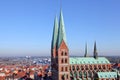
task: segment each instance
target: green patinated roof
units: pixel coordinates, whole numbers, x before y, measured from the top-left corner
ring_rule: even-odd
[[[63,39],[66,44],[66,35],[64,25],[64,23],[62,11],[61,10],[60,14],[59,27],[58,34],[58,38],[57,47],[58,49],[60,45],[61,43]]]
[[[54,26],[53,33],[52,42],[52,46],[51,44],[52,50],[55,46],[57,41],[58,31],[58,24],[57,17],[55,17]]]
[[[115,72],[99,72],[97,73],[99,78],[117,78],[117,73]]]
[[[69,58],[69,63],[72,64],[107,64],[105,63],[109,64],[111,62],[107,61],[109,60],[104,57],[99,57],[96,59],[92,57],[77,57],[75,58]]]

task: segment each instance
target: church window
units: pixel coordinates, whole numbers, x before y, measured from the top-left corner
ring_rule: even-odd
[[[79,70],[79,66],[77,66],[77,70]]]
[[[81,67],[82,70],[84,70],[83,64]]]
[[[76,69],[74,68],[76,67],[72,66],[73,71]]]
[[[65,52],[65,56],[67,56],[67,52]]]
[[[68,80],[68,75],[66,75],[66,76]]]
[[[63,80],[65,80],[65,75],[62,75],[61,78]]]
[[[65,67],[65,71],[68,71],[68,69],[69,68]]]
[[[61,55],[62,57],[64,54],[64,52],[62,52]]]
[[[67,63],[67,59],[65,59],[65,63]]]

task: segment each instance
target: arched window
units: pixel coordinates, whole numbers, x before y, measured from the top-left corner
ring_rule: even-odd
[[[91,64],[89,67],[90,67],[90,70],[94,69],[93,68]]]
[[[65,55],[64,54],[64,52],[62,50],[61,56]]]
[[[97,68],[97,65],[94,65],[94,70],[98,69]]]
[[[72,71],[72,66],[71,67],[70,65],[69,70]]]
[[[67,80],[68,78],[68,73],[66,76]]]
[[[67,56],[67,52],[65,52],[65,56]]]
[[[98,65],[98,68],[101,69],[101,65]]]
[[[64,61],[65,60],[61,59],[61,63],[64,63]]]
[[[79,70],[79,66],[77,65],[76,69],[77,67],[77,70]]]
[[[65,59],[65,63],[67,63],[67,59]]]
[[[61,78],[63,80],[65,80],[65,75],[62,75]]]
[[[101,66],[104,68],[102,69],[105,69],[105,65]]]
[[[81,64],[81,69],[84,70],[83,64],[82,66]]]
[[[65,67],[65,71],[68,71],[68,69],[69,68]]]
[[[72,70],[74,71],[75,70],[75,66],[72,66]]]

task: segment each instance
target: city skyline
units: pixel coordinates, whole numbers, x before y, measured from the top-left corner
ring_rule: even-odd
[[[50,55],[51,42],[52,38],[51,39],[54,23],[54,19],[57,14],[58,21],[59,19],[60,7],[60,2],[59,0],[55,1],[54,2],[45,0],[43,1],[38,1],[40,0],[34,1],[29,0],[23,1],[25,0],[18,1],[12,0],[7,2],[3,1],[0,1],[0,11],[1,9],[0,18],[0,23],[1,21],[0,28],[0,38],[1,36],[0,45],[0,52],[1,56],[24,56],[28,55],[33,56],[46,56]],[[120,13],[119,9],[120,5],[119,6],[120,1],[114,1],[110,0],[102,1],[97,1],[93,0],[89,1],[85,1],[63,1],[61,2],[62,6],[62,10],[63,14],[66,33],[67,38],[67,42],[69,49],[70,56],[71,55],[75,55],[84,56],[85,45],[87,42],[88,48],[88,53],[91,57],[93,54],[94,41],[98,42],[97,43],[98,55],[111,55],[111,56],[115,55],[119,55],[120,50],[120,40],[119,36],[120,32],[119,33],[120,27],[120,22],[119,24],[120,18]]]

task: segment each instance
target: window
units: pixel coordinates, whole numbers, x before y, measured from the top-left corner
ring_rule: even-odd
[[[68,75],[66,75],[66,76],[68,80]]]
[[[64,63],[64,60],[62,58],[61,63]]]
[[[81,67],[82,70],[84,70],[83,64]]]
[[[65,67],[65,71],[68,71],[68,69],[69,68]]]
[[[67,59],[65,59],[65,63],[67,63]]]
[[[92,71],[92,65],[89,66]]]
[[[65,52],[65,56],[67,56],[67,52]]]
[[[61,71],[63,71],[63,67],[61,67]]]
[[[72,66],[73,71],[76,69],[74,68],[76,67]]]
[[[72,69],[70,65],[69,69],[71,72]]]
[[[65,80],[65,75],[62,75],[61,78],[61,80]]]
[[[79,70],[79,66],[77,66],[77,70]]]
[[[97,65],[94,65],[94,70],[97,70]]]
[[[61,55],[62,57],[64,54],[64,52],[62,52]]]

